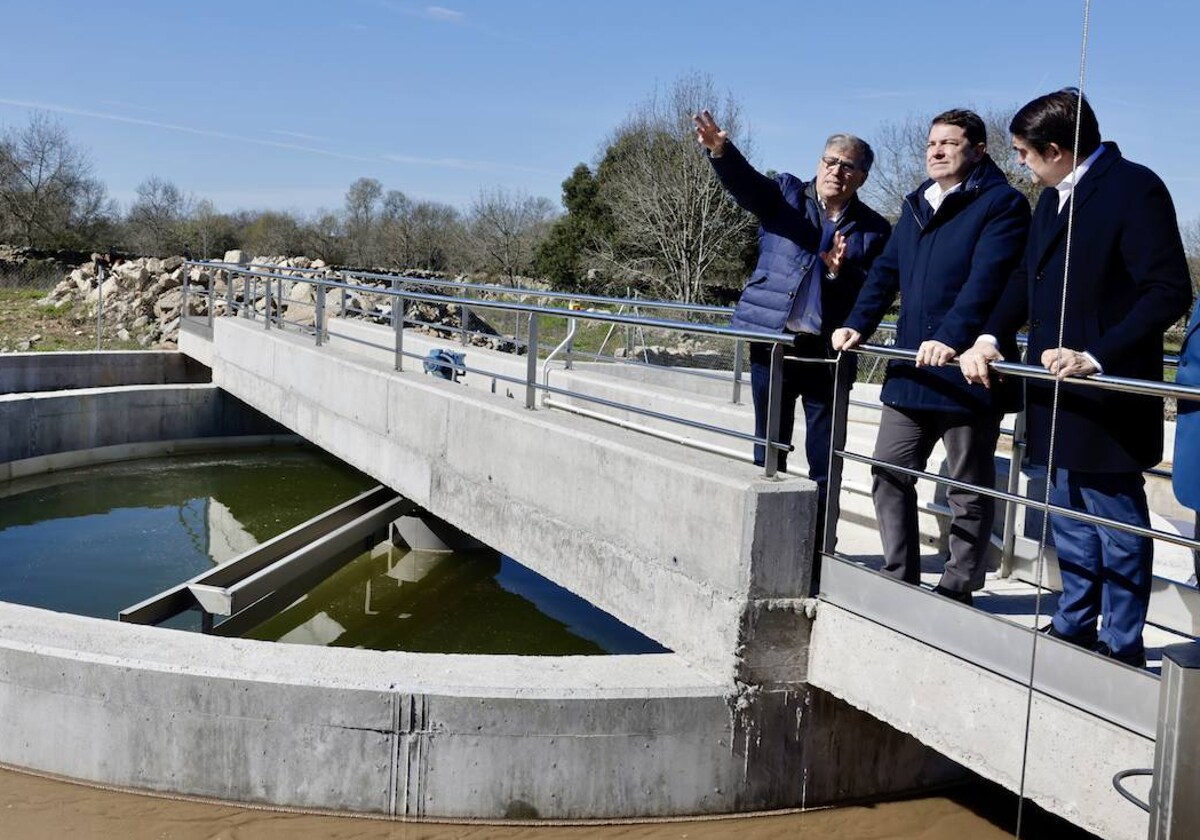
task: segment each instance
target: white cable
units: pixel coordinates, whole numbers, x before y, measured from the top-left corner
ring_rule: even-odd
[[[1020,840],[1024,814],[1025,792],[1031,724],[1037,649],[1040,632],[1042,588],[1049,517],[1050,492],[1054,476],[1054,460],[1061,379],[1056,377],[1053,388],[1052,408],[1043,503],[1043,512],[1035,572],[1035,611],[1025,718],[1017,816],[1014,837]],[[1090,18],[1090,0],[1084,0],[1076,122],[1073,143],[1073,155],[1071,189],[1067,204],[1067,223],[1063,279],[1057,339],[1058,367],[1062,365],[1062,352],[1065,330],[1065,318],[1075,211],[1074,194],[1078,185],[1079,152]],[[1035,365],[1041,360],[1032,360]]]

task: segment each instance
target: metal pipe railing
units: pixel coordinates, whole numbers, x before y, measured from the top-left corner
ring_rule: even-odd
[[[910,469],[846,450],[842,444],[832,448],[831,462],[850,460],[911,477],[977,493],[1008,503],[1010,511],[1006,511],[1002,568],[1010,567],[1012,561],[1015,526],[1010,534],[1011,506],[1021,506],[1048,514],[1060,515],[1097,525],[1116,529],[1178,545],[1195,551],[1200,549],[1200,540],[1165,531],[1135,525],[1049,504],[1017,493],[1014,478],[1020,468],[1019,455],[1023,448],[1014,446],[1014,456],[1010,463],[1009,492],[960,481],[921,470]],[[1070,377],[1062,380],[1062,387],[1079,387],[1098,388],[1117,392],[1200,401],[1200,388],[1104,375],[1089,377]],[[997,373],[1033,380],[1053,382],[1058,378],[1041,367],[1008,362],[994,362],[989,366]],[[828,494],[830,503],[827,509],[825,551],[832,556],[834,541],[830,532],[836,526],[836,499],[841,489],[841,469],[831,469]],[[852,353],[869,357],[915,361],[916,351],[868,344],[854,348]],[[845,441],[846,411],[839,411],[834,403],[834,442]],[[838,368],[848,365],[846,353],[838,357]],[[1019,431],[1023,432],[1023,423],[1019,422]],[[1023,433],[1017,437],[1023,441]]]
[[[464,335],[471,306],[510,312],[528,316],[527,359],[524,379],[463,367],[464,370],[525,386],[526,408],[536,409],[538,392],[574,398],[689,427],[762,445],[766,453],[765,475],[775,476],[780,452],[792,452],[792,446],[780,443],[779,420],[782,388],[774,388],[767,405],[772,419],[763,438],[726,428],[629,405],[539,383],[537,377],[539,323],[543,317],[565,317],[573,327],[563,345],[568,345],[577,319],[643,329],[654,329],[727,338],[736,342],[755,341],[772,345],[772,380],[782,378],[783,348],[794,340],[791,334],[737,329],[724,326],[591,310],[566,309],[525,303],[486,300],[462,294],[455,296],[399,288],[406,279],[388,275],[372,275],[391,284],[391,288],[364,286],[332,279],[327,276],[301,276],[229,264],[188,261],[187,265],[211,268],[226,272],[229,285],[240,275],[244,280],[243,309],[252,312],[257,306],[259,282],[264,285],[265,328],[292,326],[308,331],[309,325],[285,318],[284,281],[314,285],[316,298],[313,331],[318,346],[334,334],[328,328],[325,298],[329,290],[341,290],[343,313],[348,292],[390,298],[394,339],[390,349],[357,338],[358,343],[393,351],[397,371],[401,369],[404,356],[417,357],[403,350],[404,311],[409,300],[457,307],[461,314],[459,331]],[[439,280],[439,286],[453,285],[459,293],[479,284],[449,284]],[[665,309],[698,311],[705,308],[688,305],[670,305]],[[610,303],[612,299],[560,294],[561,299],[589,298]],[[520,290],[527,295],[554,296],[533,290]],[[236,305],[227,314],[236,315]],[[711,306],[710,311],[728,311]],[[307,274],[325,271],[308,269]]]

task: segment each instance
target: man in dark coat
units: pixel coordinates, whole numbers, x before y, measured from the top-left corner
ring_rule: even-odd
[[[899,290],[901,298],[895,345],[916,351],[916,362],[891,361],[882,392],[883,409],[874,458],[909,469],[922,470],[939,438],[945,444],[950,478],[991,488],[995,481],[994,453],[1003,412],[1014,407],[1005,395],[963,381],[957,371],[939,367],[975,340],[1023,250],[1029,226],[1030,208],[987,154],[986,129],[979,116],[967,110],[950,110],[932,120],[926,152],[927,181],[906,198],[893,236],[871,271],[852,313],[832,337],[835,350],[851,349],[874,332]],[[946,493],[952,513],[948,560],[935,592],[971,604],[971,593],[983,586],[995,506],[993,498],[953,487]],[[884,572],[914,585],[921,580],[915,478],[875,467],[872,490],[884,551]]]
[[[1064,381],[1058,394],[1058,418],[1052,417],[1055,390],[1052,383],[1027,382],[1029,460],[1047,466],[1053,450],[1050,504],[1148,528],[1150,523],[1142,472],[1161,461],[1163,444],[1162,400],[1155,398],[1069,384],[1069,377],[1101,373],[1153,381],[1162,380],[1162,337],[1166,328],[1186,312],[1191,300],[1190,279],[1172,200],[1163,182],[1152,171],[1124,159],[1114,143],[1102,143],[1095,112],[1077,90],[1069,89],[1036,98],[1018,111],[1009,125],[1017,155],[1045,190],[1039,199],[1025,256],[976,344],[960,361],[963,377],[972,382],[987,383],[989,362],[1005,356],[992,337],[1007,338],[1028,322],[1028,356]],[[1142,634],[1150,592],[1153,544],[1151,539],[1059,515],[1049,517],[1064,585],[1057,612],[1046,631],[1129,664],[1145,664]],[[1074,205],[1068,277],[1067,234]],[[1073,152],[1079,122],[1078,156]]]
[[[883,248],[891,229],[886,220],[856,197],[867,178],[874,156],[868,143],[850,134],[836,134],[828,138],[813,180],[806,182],[786,172],[771,179],[755,170],[706,111],[694,117],[699,145],[703,146],[718,177],[736,202],[759,220],[759,260],[742,293],[731,322],[736,328],[795,333],[794,345],[785,351],[790,358],[784,365],[780,428],[780,442],[791,443],[797,398],[801,398],[806,420],[805,445],[810,478],[818,485],[818,523],[822,523],[829,464],[834,379],[832,365],[794,360],[830,358],[829,336],[840,325],[856,299],[871,263]],[[752,393],[757,437],[766,437],[771,346],[752,342],[750,349]],[[755,445],[755,464],[764,464],[764,446]],[[780,457],[779,467],[786,468],[786,458]]]

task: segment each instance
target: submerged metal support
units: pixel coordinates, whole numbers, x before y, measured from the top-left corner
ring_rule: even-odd
[[[526,383],[526,407],[531,410],[536,409],[538,340],[539,326],[539,316],[531,312],[528,328]]]
[[[767,415],[766,442],[764,448],[764,476],[773,477],[778,472],[779,450],[776,445],[780,438],[780,426],[782,395],[782,381],[784,350],[784,344],[773,344],[771,350]]]
[[[1168,646],[1163,649],[1162,670],[1153,778],[1150,796],[1150,840],[1179,840],[1200,836],[1200,642]]]

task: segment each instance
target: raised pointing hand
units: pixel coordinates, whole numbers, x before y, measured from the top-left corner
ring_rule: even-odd
[[[697,130],[697,142],[715,156],[721,155],[728,136],[726,132],[720,129],[709,111],[705,109],[693,117]]]
[[[846,237],[838,230],[834,235],[831,247],[828,251],[823,252],[819,255],[826,265],[828,272],[834,275],[838,274],[846,252]]]

